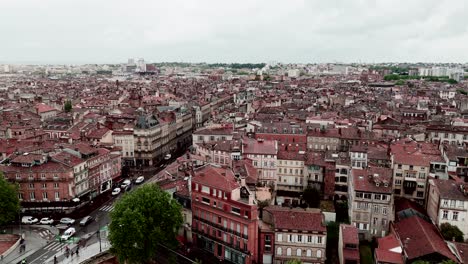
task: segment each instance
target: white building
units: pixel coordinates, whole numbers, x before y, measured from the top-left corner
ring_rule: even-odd
[[[242,149],[243,157],[246,158],[251,159],[253,166],[257,169],[258,173],[258,181],[264,184],[268,185],[272,185],[276,186],[277,180],[277,158],[278,146],[276,140],[250,139],[245,139],[242,145]]]
[[[430,218],[439,226],[445,222],[458,227],[464,234],[464,240],[468,239],[468,221],[467,217],[468,203],[468,184],[464,183],[459,183],[451,180],[429,179],[429,186],[427,206],[427,212]]]

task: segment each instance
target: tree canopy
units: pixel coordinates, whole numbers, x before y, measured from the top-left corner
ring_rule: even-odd
[[[115,204],[115,208],[110,215],[112,220],[109,226],[109,240],[112,245],[111,252],[115,254],[120,261],[128,263],[144,263],[156,257],[158,245],[162,244],[167,247],[174,247],[177,245],[176,236],[179,228],[183,222],[180,204],[167,193],[160,189],[157,185],[151,184],[146,184],[132,192],[126,194]]]
[[[67,112],[71,112],[72,108],[72,102],[69,100],[67,100],[64,105],[64,111]]]
[[[0,171],[0,226],[4,225],[9,224],[14,220],[20,209],[20,204],[17,191],[18,190],[16,185],[10,183],[4,178],[2,173]]]
[[[456,242],[463,242],[463,232],[456,226],[452,225],[448,223],[444,223],[440,225],[440,229],[443,236],[445,240],[451,240],[454,238]]]
[[[320,206],[320,191],[315,188],[314,188],[309,187],[304,190],[303,197],[304,201],[307,203],[308,207],[315,208],[319,208]]]

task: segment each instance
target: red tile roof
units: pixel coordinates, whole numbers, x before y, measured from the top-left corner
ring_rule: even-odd
[[[385,250],[378,248],[376,249],[375,250],[375,254],[378,262],[381,263],[401,264],[404,264],[402,254]]]
[[[199,168],[194,171],[195,175],[192,179],[192,182],[207,186],[228,192],[230,192],[235,189],[239,188],[240,186],[236,180],[232,170],[214,166],[210,164]]]
[[[452,260],[457,261],[456,257],[451,252],[444,240],[435,226],[416,215],[402,220],[395,224],[395,231],[398,235],[400,242],[406,242],[405,251],[409,259],[414,259],[436,253],[438,253]]]
[[[326,232],[326,227],[324,224],[324,216],[319,210],[307,211],[303,209],[291,209],[282,207],[274,206],[269,206],[264,209],[272,214],[275,229],[283,229],[303,231],[311,231]]]
[[[35,107],[37,112],[37,113],[41,113],[53,111],[57,111],[58,110],[54,108],[43,103],[38,103],[38,105],[37,103]]]
[[[254,139],[245,139],[243,142],[243,153],[248,154],[272,155],[276,155],[277,153],[276,141],[270,140],[260,140],[258,141]]]
[[[358,230],[355,226],[351,225],[349,225],[341,224],[340,227],[341,233],[342,231],[343,244],[359,244],[358,231]]]
[[[431,162],[444,162],[444,161],[436,144],[416,142],[411,140],[403,140],[391,145],[391,152],[394,158],[394,163],[398,164],[402,164],[418,166],[424,166],[428,167]]]
[[[378,193],[392,193],[392,172],[390,168],[378,167],[371,167],[364,169],[352,169],[352,178],[355,191],[362,191]],[[385,181],[388,185],[386,187],[384,184]],[[379,182],[379,186],[376,185],[377,182]]]
[[[63,151],[51,157],[55,160],[64,164],[68,166],[72,166],[72,167],[80,164],[81,163],[85,162],[84,160],[69,153]]]

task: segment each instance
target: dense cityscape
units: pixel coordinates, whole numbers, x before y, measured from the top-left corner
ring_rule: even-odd
[[[2,174],[0,197],[10,197],[2,205],[0,252],[4,263],[243,263],[468,263],[468,220],[468,153],[466,147],[468,138],[468,64],[390,63],[368,64],[287,64],[275,62],[250,64],[234,63],[155,63],[139,58],[115,64],[59,65],[33,65],[3,64],[0,69],[0,170]],[[161,228],[173,221],[173,227]]]
[[[107,0],[0,0],[0,229],[0,264],[457,264],[468,264],[468,0],[353,0],[348,1],[290,0],[247,0],[229,1],[145,0],[129,1]]]

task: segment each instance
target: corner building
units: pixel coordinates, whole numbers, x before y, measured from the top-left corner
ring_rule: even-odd
[[[192,223],[193,241],[196,246],[209,252],[219,259],[232,263],[243,264],[257,263],[258,237],[258,214],[257,207],[254,203],[254,196],[245,186],[245,184],[236,178],[231,170],[209,164],[194,170],[194,175],[192,179],[192,212],[193,218]]]

